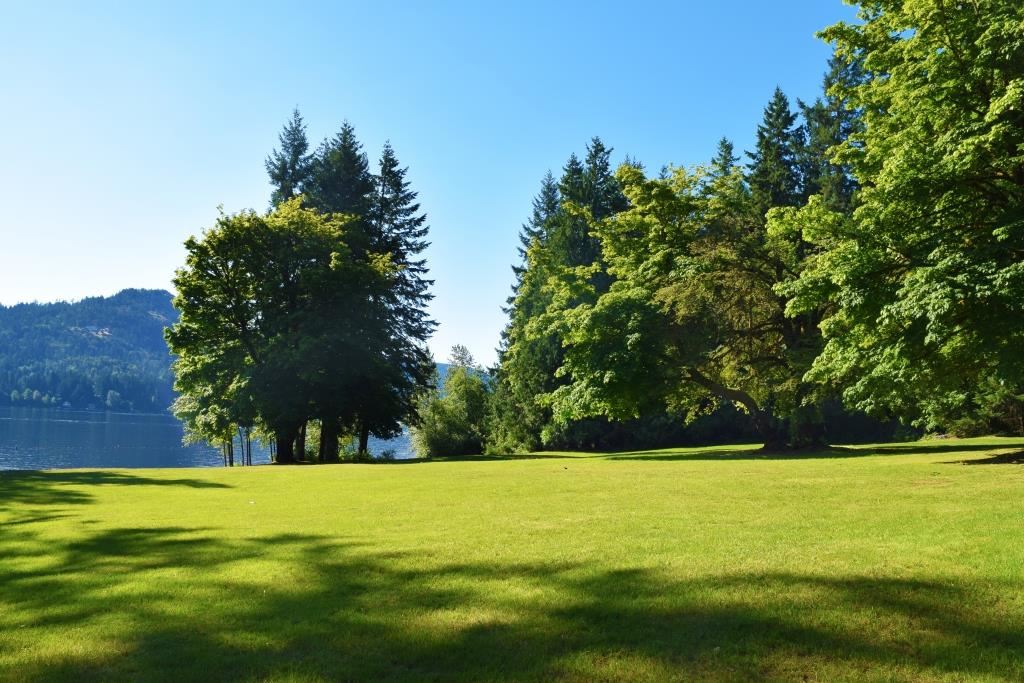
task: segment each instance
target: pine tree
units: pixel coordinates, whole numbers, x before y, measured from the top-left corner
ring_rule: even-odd
[[[627,207],[627,202],[616,179],[610,162],[611,148],[606,147],[601,139],[595,135],[587,147],[583,187],[585,192],[583,205],[590,209],[593,220],[600,220],[623,210]],[[637,163],[629,161],[630,165]]]
[[[304,192],[310,177],[311,167],[313,156],[308,153],[309,147],[304,121],[297,107],[293,112],[291,120],[286,124],[279,136],[280,150],[274,149],[264,163],[273,188],[270,203],[275,206]]]
[[[429,230],[426,215],[420,212],[420,205],[417,200],[418,193],[412,190],[406,176],[408,169],[401,166],[390,143],[385,143],[380,160],[379,173],[376,177],[376,190],[374,207],[371,213],[371,245],[376,252],[390,253],[393,265],[397,267],[396,284],[388,303],[393,322],[392,332],[406,342],[407,361],[417,390],[426,386],[432,377],[433,365],[425,344],[438,324],[429,317],[426,309],[433,296],[428,290],[434,281],[427,278],[426,261],[420,256],[429,244],[426,239]]]
[[[433,281],[425,278],[427,271],[424,259],[419,257],[429,244],[425,239],[428,233],[427,216],[421,213],[416,193],[406,179],[407,168],[401,167],[390,143],[385,143],[379,163],[380,168],[375,180],[376,188],[370,226],[370,246],[375,251],[391,254],[393,264],[399,268],[394,304],[402,326],[401,334],[424,343],[437,324],[427,318],[425,307],[433,297],[428,290]]]
[[[841,94],[863,82],[863,70],[859,59],[848,62],[833,55],[829,61],[829,69],[823,80],[824,95],[809,105],[797,100],[804,120],[803,126],[805,143],[800,154],[801,174],[803,178],[802,194],[804,201],[815,194],[822,194],[826,207],[843,212],[851,211],[852,198],[857,186],[849,165],[835,162],[832,151],[862,128],[861,112],[850,106],[845,96]]]
[[[585,188],[584,167],[574,152],[567,161],[563,168],[563,172],[559,182],[559,191],[563,200],[570,201],[582,205],[585,201]]]
[[[719,179],[729,176],[732,172],[740,158],[735,155],[733,143],[724,136],[719,140],[716,152],[710,166],[710,174],[713,179]]]
[[[510,321],[503,334],[496,377],[495,399],[493,403],[491,451],[534,450],[544,445],[582,445],[581,434],[569,429],[554,432],[551,411],[537,400],[566,382],[556,374],[563,361],[561,342],[555,332],[534,330],[532,324],[548,311],[553,302],[550,278],[565,277],[576,266],[598,266],[585,285],[597,293],[607,291],[612,279],[602,266],[600,245],[590,232],[589,219],[576,208],[600,221],[624,209],[627,202],[612,171],[610,157],[612,151],[596,136],[588,145],[585,159],[570,155],[557,186],[550,174],[545,178],[539,195],[534,201],[534,212],[522,233],[524,265],[515,269],[517,279],[508,310]],[[567,301],[569,306],[583,301]],[[586,439],[595,437],[592,431]]]
[[[427,315],[426,307],[432,298],[425,260],[419,257],[428,245],[426,215],[420,212],[417,196],[406,179],[407,169],[402,167],[390,144],[386,143],[381,155],[378,174],[372,177],[373,190],[365,224],[368,246],[373,252],[388,254],[395,271],[392,288],[376,301],[376,343],[379,347],[378,360],[368,365],[369,374],[359,397],[358,421],[359,451],[366,454],[369,435],[390,436],[400,431],[402,421],[411,419],[415,414],[417,397],[431,384],[435,367],[426,345],[437,324]]]
[[[781,89],[777,88],[765,109],[762,123],[758,125],[755,152],[746,152],[750,160],[748,167],[748,180],[756,205],[762,214],[772,207],[797,206],[801,200],[798,154],[801,147],[801,132],[796,126],[797,116],[791,111],[789,101]]]
[[[336,136],[323,142],[318,149],[314,159],[306,192],[310,206],[324,212],[349,214],[363,220],[369,216],[373,201],[375,189],[374,178],[370,171],[368,159],[356,137],[353,126],[346,121]]]
[[[521,262],[512,267],[515,277],[512,295],[506,302],[511,305],[525,270],[527,251],[535,241],[543,240],[549,227],[550,222],[557,214],[560,204],[559,186],[549,169],[542,180],[541,191],[533,198],[533,209],[530,219],[522,225],[519,236],[520,244],[518,251]]]

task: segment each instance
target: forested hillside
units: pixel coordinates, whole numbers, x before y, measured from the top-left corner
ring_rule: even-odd
[[[153,412],[165,411],[173,400],[170,355],[163,337],[164,328],[176,321],[178,314],[171,304],[171,293],[160,290],[127,289],[111,297],[90,297],[74,303],[19,304],[0,308],[0,404],[71,407],[81,409]]]

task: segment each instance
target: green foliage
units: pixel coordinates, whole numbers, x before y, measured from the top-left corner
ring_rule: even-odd
[[[815,256],[797,284],[785,291],[793,297],[789,312],[796,315],[825,306],[830,312],[822,327],[827,342],[809,377],[840,387],[848,404],[876,413],[891,411],[932,427],[984,410],[993,386],[1011,394],[1024,384],[1024,110],[1024,7],[1018,2],[945,3],[938,0],[915,0],[904,2],[862,2],[859,24],[837,24],[823,33],[846,64],[863,64],[863,78],[833,86],[833,93],[863,114],[864,127],[837,149],[832,162],[848,166],[862,187],[852,217],[835,213],[825,201],[814,200],[805,208],[779,215],[779,223],[799,231],[823,253]]]
[[[731,143],[723,139],[709,169],[692,172],[676,167],[651,180],[636,165],[623,165],[616,176],[629,208],[597,217],[581,211],[602,251],[599,264],[556,269],[544,282],[549,302],[545,312],[535,318],[532,328],[557,336],[564,351],[558,376],[569,379],[539,399],[552,408],[556,425],[599,414],[618,421],[666,411],[681,412],[691,421],[728,403],[739,404],[751,415],[768,447],[814,445],[824,438],[819,405],[821,399],[803,377],[820,348],[820,311],[810,308],[798,315],[787,315],[787,299],[779,293],[798,278],[812,254],[799,231],[767,228],[766,210],[797,204],[809,174],[801,174],[800,160],[812,157],[784,94],[778,89],[766,108],[747,175],[737,166]],[[826,118],[822,113],[814,138],[820,146]]]
[[[420,457],[445,457],[482,454],[484,448],[490,393],[489,383],[481,368],[477,365],[465,347],[457,345],[453,348],[449,367],[441,389],[436,388],[424,394],[420,403],[418,424],[412,428],[412,437],[415,450]]]
[[[611,281],[601,261],[600,245],[590,228],[590,220],[605,218],[625,208],[626,200],[610,167],[611,150],[596,136],[588,143],[585,161],[571,155],[557,184],[550,172],[546,175],[533,206],[533,214],[521,233],[523,264],[515,268],[516,280],[508,310],[510,321],[503,334],[498,367],[495,373],[494,401],[489,424],[488,451],[498,453],[523,452],[545,447],[577,446],[593,440],[594,424],[583,428],[586,433],[574,433],[572,425],[555,423],[549,408],[538,399],[565,382],[555,375],[563,360],[562,343],[555,333],[535,323],[552,305],[563,305],[554,300],[549,280],[568,270],[579,268],[586,270],[588,282],[594,291],[605,291]]]
[[[178,293],[174,303],[181,312],[180,321],[167,331],[167,339],[175,355],[176,388],[183,394],[174,407],[192,434],[218,443],[228,437],[234,425],[266,425],[276,436],[279,461],[293,460],[293,441],[323,397],[355,390],[366,379],[362,373],[376,367],[380,339],[387,335],[373,326],[373,309],[366,303],[392,283],[394,269],[388,258],[371,254],[360,260],[347,245],[352,229],[348,219],[303,208],[298,199],[292,199],[265,216],[250,212],[221,216],[215,227],[186,242],[187,262],[174,278]]]
[[[275,209],[264,216],[251,211],[221,218],[215,228],[187,242],[188,262],[176,277],[182,319],[167,335],[172,348],[181,356],[175,366],[180,397],[174,411],[186,422],[188,438],[229,443],[236,428],[274,441],[279,463],[307,458],[336,463],[343,435],[356,434],[360,455],[366,456],[369,436],[388,437],[400,433],[403,423],[416,419],[415,402],[434,370],[425,343],[435,326],[424,310],[431,297],[422,253],[429,228],[391,145],[385,147],[375,176],[350,123],[309,156],[304,124],[297,110],[280,137],[281,147],[267,161]]]

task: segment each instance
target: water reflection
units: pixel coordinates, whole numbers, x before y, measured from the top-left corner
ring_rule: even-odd
[[[182,446],[183,430],[181,423],[171,415],[106,413],[19,407],[0,407],[0,469],[191,467],[223,466],[220,450],[205,444]],[[371,452],[393,451],[398,458],[411,456],[408,438],[386,441],[371,441]],[[270,458],[268,449],[253,444],[253,464],[269,463]]]

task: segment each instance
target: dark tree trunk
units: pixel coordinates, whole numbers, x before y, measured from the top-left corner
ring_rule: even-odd
[[[691,368],[688,372],[688,379],[721,398],[741,404],[751,416],[756,430],[763,441],[765,451],[781,451],[792,450],[788,437],[785,423],[772,415],[770,411],[763,409],[752,396],[743,391],[728,387],[704,375],[696,369]]]
[[[367,424],[360,425],[359,438],[359,456],[362,458],[368,457],[368,441],[370,430]]]
[[[289,427],[287,428],[280,428],[275,431],[276,453],[276,462],[279,464],[293,464],[296,462],[294,448],[297,432],[297,427]]]
[[[770,452],[779,452],[791,450],[785,423],[774,418],[769,412],[759,409],[753,416],[755,428],[764,443],[763,450]]]
[[[307,423],[303,422],[296,435],[295,450],[295,458],[300,461],[305,460],[306,454],[306,429]]]
[[[322,463],[336,463],[339,459],[339,431],[336,419],[328,417],[321,420],[321,432],[319,454],[319,461]]]

